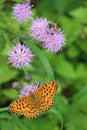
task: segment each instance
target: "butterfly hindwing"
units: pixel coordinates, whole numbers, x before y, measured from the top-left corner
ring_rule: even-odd
[[[17,100],[13,102],[9,105],[9,110],[12,114],[13,113],[20,115],[23,115],[29,118],[33,118],[37,116],[39,113],[38,109],[35,107],[35,105],[31,100],[30,96],[25,96],[23,97],[22,97]]]
[[[25,112],[24,115],[25,117],[30,118],[36,118],[39,114],[39,110],[34,106],[29,107],[31,106],[27,107]]]
[[[20,114],[18,115],[23,115],[26,107],[28,104],[28,100],[29,100],[27,96],[23,96],[25,97],[22,97],[18,99],[10,104],[8,109],[11,113]]]

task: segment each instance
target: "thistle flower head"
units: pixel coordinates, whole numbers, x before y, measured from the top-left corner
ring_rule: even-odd
[[[13,46],[11,50],[10,49],[8,56],[9,54],[8,62],[12,64],[12,66],[16,67],[14,68],[19,68],[24,67],[29,65],[29,64],[32,60],[32,56],[33,56],[29,48],[26,47],[26,46],[19,43],[17,44],[15,45],[17,46]]]
[[[31,29],[31,34],[34,38],[35,39],[42,42],[43,43],[42,46],[43,48],[47,48],[49,52],[50,51],[55,53],[62,49],[63,44],[64,46],[65,41],[65,37],[61,30],[62,29],[58,29],[56,24],[53,24],[50,22],[46,20],[48,19],[38,18],[34,20],[33,20],[31,24],[30,31]]]
[[[27,83],[28,82],[31,80],[31,76],[27,74],[28,75],[25,75],[24,79]]]
[[[19,3],[14,5],[13,8],[13,13],[12,13],[14,18],[17,19],[18,22],[21,23],[26,20],[30,18],[32,18],[32,13],[31,8],[32,6],[27,2],[25,2],[21,4]]]
[[[48,51],[54,52],[55,53],[61,50],[63,45],[64,45],[65,41],[65,37],[63,33],[62,33],[60,29],[55,30],[51,29],[47,29],[47,31],[45,39],[42,45],[42,47],[48,49]]]
[[[46,33],[46,29],[48,25],[49,22],[46,20],[48,19],[38,18],[34,20],[33,20],[30,27],[32,37],[37,40],[39,41],[43,41],[45,39]]]
[[[34,92],[37,88],[39,86],[35,85],[27,85],[29,86],[25,86],[20,92],[20,96],[19,94],[20,97],[29,95],[29,92]]]
[[[16,89],[18,91],[20,91],[22,87],[20,83],[16,81],[12,83],[12,87]]]

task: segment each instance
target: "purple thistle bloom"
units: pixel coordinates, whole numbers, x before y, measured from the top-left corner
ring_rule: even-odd
[[[19,42],[18,44],[15,45],[17,46],[13,46],[11,50],[10,50],[8,55],[9,55],[8,61],[10,61],[8,62],[12,64],[12,66],[14,66],[15,68],[19,68],[24,67],[29,65],[29,64],[32,60],[32,56],[33,56],[30,50],[29,51],[29,47],[28,49],[25,45],[21,45]]]
[[[49,21],[46,20],[48,19],[38,18],[34,20],[33,20],[30,27],[31,32],[31,36],[35,39],[39,41],[43,41],[45,39],[46,33],[46,29],[48,25]]]
[[[20,97],[29,95],[29,92],[34,92],[37,88],[39,86],[35,85],[27,85],[29,86],[25,86],[20,92],[20,96],[19,94]]]
[[[26,2],[21,4],[19,3],[20,4],[15,4],[13,7],[13,13],[12,13],[14,18],[17,19],[18,22],[21,23],[26,20],[30,18],[32,18],[32,13],[31,9],[32,5],[31,7],[30,3]]]
[[[42,47],[45,48],[49,49],[47,50],[55,53],[61,50],[63,45],[64,45],[65,41],[65,37],[63,33],[62,33],[60,29],[55,30],[51,29],[48,28],[47,31],[46,38],[45,36],[45,41],[43,41]]]

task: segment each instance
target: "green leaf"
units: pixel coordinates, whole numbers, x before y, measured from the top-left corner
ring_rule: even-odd
[[[0,51],[2,51],[5,46],[6,41],[4,36],[5,34],[5,32],[1,30],[0,31]]]
[[[59,13],[63,13],[67,10],[67,6],[69,2],[69,0],[62,0],[64,1],[60,0],[62,1],[55,0],[55,2],[53,2],[55,8],[58,12]]]
[[[66,43],[70,43],[69,44],[75,41],[80,31],[80,24],[78,20],[74,19],[69,19],[69,18],[64,16],[60,16],[59,18],[61,26],[62,26],[62,30],[63,30],[66,37]]]
[[[58,110],[60,114],[61,112],[63,116],[68,114],[69,108],[67,99],[65,97],[58,95],[56,95],[55,102],[54,101],[54,106],[57,110],[57,112]]]
[[[55,130],[56,124],[55,122],[55,125],[51,119],[46,117],[44,117],[40,118],[42,117],[31,120],[26,120],[24,121],[28,123],[30,128],[33,130],[38,130],[38,128],[41,130],[46,130],[50,129],[51,130]]]
[[[69,58],[77,58],[80,54],[80,50],[75,46],[71,46],[71,47],[67,49],[67,54]]]
[[[83,4],[83,0],[69,0],[69,3],[67,5],[67,12],[71,11],[69,10],[75,10],[73,9],[78,8],[82,6]]]
[[[86,130],[87,128],[86,121],[87,123],[87,85],[83,87],[80,92],[77,93],[72,99],[72,103],[70,107],[69,116],[67,121],[66,122],[66,130],[78,130],[76,129],[81,130]]]
[[[37,11],[39,16],[42,14],[44,16],[44,14],[46,14],[47,15],[48,14],[48,16],[51,16],[49,15],[50,14],[50,12],[52,13],[53,10],[53,3],[52,2],[50,2],[50,0],[44,0],[44,1],[40,1],[40,3],[37,5]],[[48,9],[49,8],[49,10]],[[49,3],[50,3],[50,4]],[[44,13],[45,12],[45,13]]]
[[[8,107],[4,107],[6,108],[0,108],[0,112],[5,111],[9,110],[8,109]]]
[[[1,84],[7,82],[17,76],[18,73],[16,72],[18,71],[11,68],[10,67],[7,63],[7,56],[2,56],[1,54],[0,59],[0,82]]]
[[[83,63],[79,63],[81,64],[78,64],[76,71],[76,75],[79,80],[79,78],[82,79],[87,79],[87,68]]]
[[[18,98],[18,92],[12,88],[8,88],[10,89],[5,89],[2,91],[2,95],[5,97],[9,98],[7,99],[11,99],[14,100],[17,96]]]
[[[59,111],[58,113],[58,110],[54,108],[51,108],[50,112],[56,115],[58,119],[59,121],[60,119],[61,126],[61,130],[63,129],[63,117]]]
[[[67,78],[75,78],[75,74],[73,65],[68,61],[65,59],[63,55],[58,55],[57,60],[57,64],[56,62],[57,66],[54,67],[56,67],[56,71],[58,74]]]
[[[79,45],[80,49],[86,53],[87,53],[87,40],[77,40],[77,44]]]
[[[85,6],[77,8],[76,9],[70,12],[70,16],[71,15],[77,19],[79,20],[79,22],[86,24],[87,24],[87,7]]]

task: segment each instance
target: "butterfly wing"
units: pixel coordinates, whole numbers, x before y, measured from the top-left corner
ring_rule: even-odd
[[[15,101],[10,104],[8,110],[10,111],[8,112],[14,113],[19,115],[23,115],[28,118],[34,118],[39,115],[39,110],[38,112],[37,106],[36,108],[34,102],[32,102],[30,96],[24,96]]]
[[[39,106],[40,111],[46,111],[47,110],[52,106],[54,97],[55,96],[58,85],[57,82],[52,82],[45,84],[38,88],[35,92],[35,94],[36,94],[38,98]]]
[[[36,90],[33,94],[35,98],[35,100],[32,100],[30,95],[28,96],[24,96],[15,101],[10,104],[8,110],[12,113],[18,114],[19,115],[23,115],[28,118],[34,118],[38,116],[39,114],[39,112],[48,110],[51,106],[52,106],[54,97],[56,93],[57,87],[58,86],[57,82],[52,82],[48,83],[44,85],[43,85]]]

